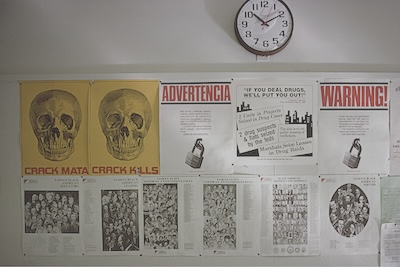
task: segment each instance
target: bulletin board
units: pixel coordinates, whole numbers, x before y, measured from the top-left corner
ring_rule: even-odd
[[[0,221],[0,238],[9,241],[1,244],[0,255],[6,265],[119,265],[142,266],[292,266],[328,265],[333,266],[379,266],[379,253],[366,251],[360,254],[358,249],[353,255],[323,255],[313,247],[307,249],[307,257],[288,255],[284,253],[277,254],[272,247],[266,245],[239,255],[206,255],[179,253],[160,256],[153,250],[149,250],[145,253],[116,254],[118,258],[104,252],[101,257],[89,254],[72,256],[60,255],[52,257],[23,254],[23,200],[42,190],[33,187],[27,190],[32,193],[22,193],[24,178],[28,183],[32,176],[22,175],[20,136],[20,107],[19,80],[56,81],[83,80],[88,81],[117,80],[131,81],[138,80],[158,80],[162,83],[173,84],[179,81],[203,83],[212,82],[226,82],[227,78],[231,81],[240,81],[240,86],[258,88],[261,80],[275,81],[277,85],[282,81],[287,81],[289,87],[294,85],[291,81],[307,80],[306,89],[296,92],[312,95],[309,100],[302,99],[304,110],[298,111],[299,117],[313,114],[314,131],[309,127],[307,136],[307,124],[298,126],[297,131],[302,129],[306,137],[296,141],[304,146],[305,152],[292,151],[296,157],[290,164],[281,164],[285,157],[273,157],[273,163],[264,159],[269,157],[261,155],[246,157],[245,163],[235,168],[232,173],[236,176],[252,176],[261,181],[260,185],[254,188],[246,186],[247,190],[260,190],[260,196],[270,200],[280,198],[279,190],[288,190],[286,185],[288,177],[294,177],[292,181],[300,185],[288,189],[294,190],[304,199],[304,188],[315,188],[314,183],[296,178],[300,176],[313,177],[318,180],[323,178],[325,182],[320,184],[320,195],[314,195],[314,200],[307,203],[317,203],[325,197],[334,199],[341,184],[328,167],[321,174],[317,160],[323,153],[311,144],[318,144],[317,124],[318,104],[319,82],[331,82],[335,79],[348,82],[377,81],[389,84],[400,77],[398,73],[248,73],[165,73],[117,74],[58,75],[18,76],[0,79],[1,109],[4,114],[10,114],[1,118],[3,125],[8,125],[1,142],[2,151],[8,151],[1,156],[2,167],[0,183],[0,210],[2,214],[9,214]],[[364,189],[363,179],[370,176],[379,181],[382,177],[393,172],[395,177],[398,173],[382,163],[377,170],[361,165],[359,171],[350,175],[363,178],[353,180],[351,189],[360,188],[372,203],[378,187]],[[215,182],[208,179],[213,175],[198,173],[194,168],[186,168],[188,164],[182,163],[182,179],[190,173],[206,177],[195,182],[204,184],[199,185],[201,195],[205,198],[208,185]],[[90,207],[84,205],[84,196],[75,194],[72,189],[64,191],[79,200],[81,210],[79,214],[80,219],[84,220]],[[324,244],[323,230],[336,231],[331,222],[323,220],[321,215],[320,225],[321,229],[320,247]],[[96,177],[89,175],[78,175],[83,183],[93,183]],[[328,213],[330,207],[321,204],[321,208],[313,205],[310,210]],[[244,122],[241,129],[232,127],[232,133],[237,134],[242,129],[256,127]],[[159,183],[156,176],[147,181],[143,175],[147,190],[149,186]],[[231,185],[237,183],[229,180],[229,175],[224,182],[220,181],[222,188],[226,182],[228,192]],[[140,187],[124,193],[134,196],[146,187]],[[389,147],[391,137],[383,134],[380,140]],[[239,148],[247,153],[254,153],[243,143]],[[60,191],[52,174],[48,179],[54,179],[53,191]],[[279,106],[279,100],[273,100],[269,106],[274,107]],[[273,209],[273,207],[259,206],[255,209]],[[360,163],[364,164],[364,154],[368,150],[364,149]],[[235,151],[231,162],[239,160]],[[384,120],[382,127],[389,127],[389,121]],[[238,94],[231,97],[236,106]],[[285,121],[286,112],[282,112],[281,120]],[[365,136],[360,138],[360,144],[364,145]],[[289,118],[298,118],[293,116],[294,111],[290,111]],[[331,192],[331,196],[323,196],[324,192]],[[249,103],[240,100],[243,104],[242,109]],[[79,231],[86,231],[81,223]],[[383,169],[387,170],[387,174],[381,175]],[[165,185],[175,184],[168,180]],[[269,233],[261,232],[265,238]],[[245,228],[239,228],[242,235]],[[255,100],[251,107],[258,105]],[[345,150],[340,156],[342,161]],[[348,148],[352,145],[344,142]],[[264,216],[273,216],[267,212]],[[268,129],[271,124],[264,124]],[[177,189],[180,182],[175,182]],[[160,141],[163,138],[161,130]],[[135,181],[128,181],[135,185]],[[314,212],[313,216],[320,216]],[[270,144],[264,144],[266,148]],[[188,149],[182,149],[187,153]],[[178,173],[171,176],[179,176]],[[380,217],[380,211],[376,216]]]

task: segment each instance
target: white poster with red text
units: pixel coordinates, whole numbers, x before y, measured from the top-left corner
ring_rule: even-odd
[[[388,174],[389,152],[389,86],[388,81],[382,81],[338,80],[328,79],[320,82],[319,89],[319,174]]]
[[[160,154],[161,170],[162,174],[233,174],[233,125],[231,82],[162,82],[160,88]]]

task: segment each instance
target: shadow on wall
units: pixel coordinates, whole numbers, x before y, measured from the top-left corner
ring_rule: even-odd
[[[227,0],[221,1],[209,0],[204,1],[207,12],[212,20],[222,29],[236,42],[238,42],[235,34],[234,27],[234,23],[237,12],[242,5],[247,0]]]

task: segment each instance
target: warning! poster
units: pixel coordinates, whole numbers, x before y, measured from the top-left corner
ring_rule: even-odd
[[[358,81],[326,80],[320,82],[319,89],[319,170],[320,174],[388,174],[389,150],[389,105],[388,82],[382,81]]]
[[[21,128],[21,141],[22,175],[81,175],[88,174],[88,103],[89,89],[90,85],[89,81],[23,81],[20,85]]]
[[[233,123],[231,82],[181,82],[179,83],[162,83],[160,89],[160,114],[161,166],[162,174],[231,174],[233,171]]]
[[[312,80],[289,80],[270,79],[266,80],[234,80],[236,96],[236,144],[237,152],[235,165],[283,165],[316,164],[316,153],[317,149],[316,140],[316,82]]]
[[[91,85],[90,104],[90,131],[89,135],[90,149],[90,173],[93,175],[131,175],[135,174],[140,175],[159,174],[160,170],[159,157],[159,119],[158,96],[159,81],[145,81],[137,80],[135,81],[96,81]]]

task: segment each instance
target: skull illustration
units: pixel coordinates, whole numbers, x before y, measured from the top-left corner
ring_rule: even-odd
[[[41,155],[45,158],[52,161],[62,161],[68,159],[74,151],[74,142],[79,130],[82,116],[80,106],[75,96],[66,91],[55,89],[39,93],[34,99],[31,104],[29,113],[31,126],[38,141],[38,149]]]
[[[115,158],[121,160],[132,160],[138,158],[144,149],[144,139],[148,132],[152,118],[152,113],[149,101],[142,93],[136,90],[127,88],[123,88],[108,93],[101,101],[98,114],[101,127],[107,141],[107,151]]]

